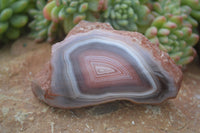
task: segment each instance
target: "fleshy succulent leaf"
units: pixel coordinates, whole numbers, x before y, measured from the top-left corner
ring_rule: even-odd
[[[13,10],[11,8],[7,8],[3,10],[0,15],[0,21],[8,21],[8,19],[10,19],[13,13]]]
[[[6,22],[0,22],[0,34],[2,34],[8,29],[8,25],[10,25]]]
[[[47,20],[51,20],[52,19],[51,16],[51,12],[56,5],[56,2],[54,1],[49,2],[43,9],[43,12],[44,16]]]
[[[16,28],[20,28],[26,25],[28,21],[28,17],[24,15],[15,15],[11,18],[10,22],[11,20],[11,25]]]

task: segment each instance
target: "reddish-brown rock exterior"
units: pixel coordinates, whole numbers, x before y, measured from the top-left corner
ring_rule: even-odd
[[[98,104],[116,100],[128,100],[137,103],[160,103],[169,98],[173,98],[177,95],[182,79],[182,73],[179,67],[177,67],[168,54],[160,50],[157,45],[152,45],[144,36],[139,33],[134,32],[120,31],[113,30],[113,28],[108,24],[104,23],[93,23],[82,21],[74,28],[62,42],[55,44],[52,48],[52,60],[44,67],[42,72],[38,73],[35,79],[32,83],[32,90],[36,97],[52,106],[64,108],[74,108]]]

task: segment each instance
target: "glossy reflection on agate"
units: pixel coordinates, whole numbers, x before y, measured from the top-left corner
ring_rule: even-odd
[[[117,31],[113,30],[111,26],[107,24],[97,23],[91,23],[83,21],[72,30],[64,41],[63,41],[52,46],[52,59],[36,77],[32,84],[33,93],[41,100],[52,106],[64,108],[74,108],[97,104],[117,100],[128,100],[137,103],[160,103],[166,99],[175,97],[178,92],[182,78],[182,72],[169,57],[167,53],[160,51],[158,47],[152,44],[142,35],[135,32]]]

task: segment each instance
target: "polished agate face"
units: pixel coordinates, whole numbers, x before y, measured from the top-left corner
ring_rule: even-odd
[[[51,98],[40,96],[43,94],[48,96],[48,93],[40,91],[40,95],[38,89],[43,89],[37,84],[34,94],[39,95],[40,99],[48,103],[53,106],[67,108],[81,107],[84,106],[93,105],[110,101],[119,100],[127,100],[138,103],[159,103],[168,98],[175,97],[179,89],[174,79],[167,70],[164,69],[161,62],[156,60],[155,53],[150,52],[139,44],[143,41],[136,38],[131,41],[131,38],[126,36],[105,30],[94,30],[96,29],[83,33],[72,35],[61,42],[56,44],[52,48],[52,54],[51,65],[52,69],[51,76],[51,82],[49,87],[47,90],[53,94]]]

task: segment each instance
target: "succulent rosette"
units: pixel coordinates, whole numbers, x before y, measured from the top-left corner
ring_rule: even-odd
[[[31,15],[33,19],[29,24],[29,28],[31,29],[31,33],[29,35],[30,37],[35,39],[36,42],[39,42],[47,40],[48,42],[52,42],[57,39],[60,34],[60,30],[59,25],[57,22],[51,21],[46,19],[43,14],[43,9],[47,3],[47,1],[43,0],[36,0],[36,8],[34,9],[29,10],[29,14]]]
[[[115,29],[120,30],[124,30],[135,31],[144,32],[144,31],[150,24],[153,19],[153,17],[150,13],[150,9],[145,5],[146,3],[146,1],[142,0],[108,0],[107,5],[107,10],[105,11],[104,12],[102,16],[102,21],[110,23]]]
[[[77,24],[82,20],[95,21],[97,21],[98,13],[100,6],[101,2],[98,0],[58,0],[54,0],[50,2],[44,7],[43,12],[44,15],[47,20],[50,20],[54,22],[62,22],[63,24],[64,30],[66,34]]]
[[[32,1],[30,0],[0,0],[0,40],[3,42],[8,42],[6,41],[17,39],[20,35],[23,30],[21,29],[27,24],[28,20],[28,17],[26,13],[30,6],[32,6],[30,2]]]
[[[150,40],[152,42],[157,45],[163,50],[167,52],[170,56],[176,63],[176,64],[181,66],[189,63],[193,60],[195,55],[196,55],[196,51],[192,48],[198,41],[199,37],[197,34],[193,33],[192,28],[197,25],[197,23],[194,19],[190,18],[189,17],[190,8],[186,7],[182,8],[180,2],[180,0],[158,0],[160,1],[154,3],[153,8],[154,12],[153,13],[155,17],[154,21],[152,22],[151,27],[148,28],[145,34]]]

